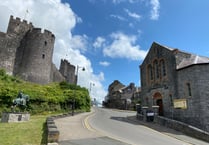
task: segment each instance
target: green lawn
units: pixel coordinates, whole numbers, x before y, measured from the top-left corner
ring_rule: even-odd
[[[1,123],[0,121],[0,145],[46,145],[47,143],[46,128],[46,124],[45,124],[47,116],[35,115],[36,116],[31,116],[30,121],[26,122],[16,123]]]

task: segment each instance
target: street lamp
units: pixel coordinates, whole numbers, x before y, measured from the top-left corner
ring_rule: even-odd
[[[75,83],[77,86],[78,80],[78,73],[79,69],[82,69],[82,71],[85,71],[85,67],[80,67],[82,66],[77,65],[76,74],[76,79]]]
[[[76,78],[75,85],[77,85],[78,79],[78,72],[80,68],[82,68],[82,71],[85,71],[85,67],[81,67],[82,66],[77,65],[76,74]],[[74,115],[75,103],[75,97],[76,97],[75,93],[76,93],[74,88],[74,98],[72,104],[72,117]]]
[[[90,83],[89,92],[90,98],[91,96],[91,92],[92,86],[95,86],[95,84],[91,82]],[[92,101],[91,100],[91,102],[92,102]],[[93,102],[93,104],[94,104],[94,103]]]
[[[95,86],[95,84],[91,82],[90,81],[89,93],[91,93],[92,86]]]

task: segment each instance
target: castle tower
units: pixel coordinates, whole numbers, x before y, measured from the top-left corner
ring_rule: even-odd
[[[16,70],[16,75],[20,76],[25,80],[37,83],[44,84],[51,82],[50,76],[51,72],[52,62],[53,49],[54,49],[55,36],[50,31],[46,30],[42,33],[40,28],[33,28],[32,30],[28,31],[26,35],[22,41],[19,49],[22,50],[23,54],[20,62],[17,69]]]
[[[8,27],[7,31],[8,32],[3,35],[3,33],[0,34],[2,34],[0,38],[1,39],[0,52],[0,68],[2,68],[6,69],[7,73],[11,75],[13,74],[15,60],[17,49],[20,45],[22,38],[24,37],[28,30],[32,29],[33,27],[32,23],[28,24],[27,21],[23,20],[22,22],[20,18],[18,18],[14,19],[12,15],[10,18]]]
[[[16,39],[20,39],[20,40],[25,36],[26,32],[29,32],[27,31],[33,28],[33,27],[32,23],[30,23],[28,24],[26,20],[22,20],[21,22],[21,19],[17,17],[15,20],[13,16],[10,16],[9,24],[8,26],[7,33],[9,35],[11,35],[15,36]]]
[[[60,69],[61,70],[59,70],[61,74],[65,77],[66,81],[71,84],[76,84],[75,68],[75,66],[70,64],[67,60],[63,59],[65,60],[61,60]]]

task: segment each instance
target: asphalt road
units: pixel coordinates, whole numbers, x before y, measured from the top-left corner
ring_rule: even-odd
[[[152,144],[159,145],[188,145],[189,143],[182,141],[164,134],[149,128],[143,125],[141,125],[136,122],[131,121],[127,119],[127,116],[134,116],[137,114],[134,112],[125,112],[116,110],[104,109],[95,108],[95,114],[89,120],[90,126],[96,130],[96,131],[101,132],[105,135],[129,144],[138,145],[154,145]]]
[[[180,133],[173,130],[169,130],[169,129],[154,125],[154,129],[146,126],[135,119],[136,112],[114,110],[110,109],[98,108],[94,108],[92,113],[85,113],[77,115],[64,118],[56,119],[55,122],[60,132],[59,145],[154,145],[152,144],[159,145],[208,145],[208,143],[203,142],[190,137],[188,137]]]

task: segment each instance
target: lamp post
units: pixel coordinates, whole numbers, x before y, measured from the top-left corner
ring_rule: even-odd
[[[80,67],[82,66],[77,65],[76,72],[76,79],[75,83],[77,86],[78,80],[78,73],[79,69],[82,69],[82,71],[85,71],[85,67]]]
[[[95,84],[91,82],[90,81],[89,93],[91,93],[92,86],[95,86]]]
[[[90,83],[89,90],[89,94],[91,98],[91,92],[92,86],[95,86],[95,84],[91,82]],[[94,105],[94,102],[93,103]]]
[[[76,72],[76,78],[75,85],[77,85],[78,79],[78,72],[80,68],[82,68],[82,71],[85,71],[85,67],[81,67],[82,66],[77,65]],[[75,102],[75,97],[76,97],[75,93],[76,93],[74,88],[74,98],[72,104],[72,116],[74,116]]]

